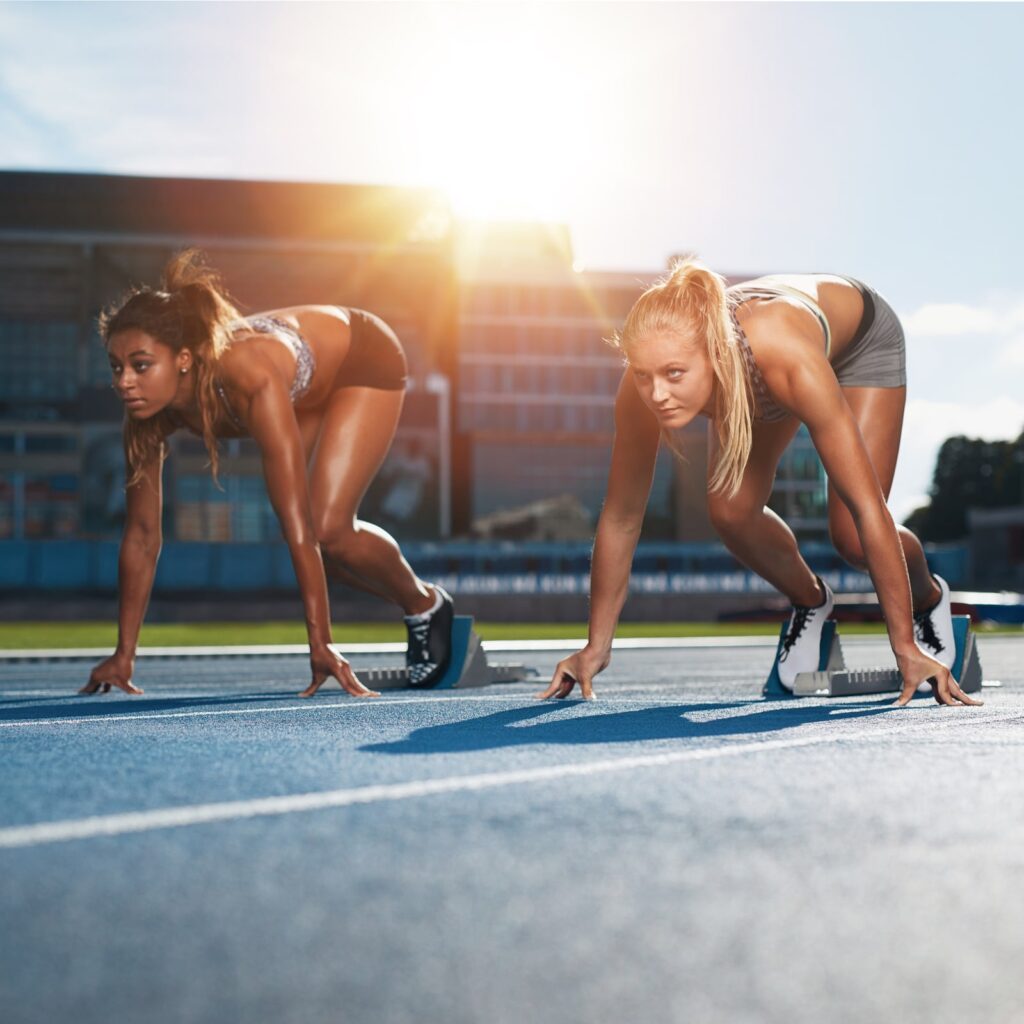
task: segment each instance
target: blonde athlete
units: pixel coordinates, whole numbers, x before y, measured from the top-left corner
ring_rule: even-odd
[[[630,311],[618,342],[628,362],[615,402],[615,437],[607,495],[597,528],[592,567],[589,640],[582,650],[559,663],[544,697],[566,697],[578,681],[583,697],[593,697],[593,678],[609,664],[613,634],[627,593],[630,568],[650,489],[659,442],[701,415],[710,419],[708,501],[710,519],[734,556],[782,592],[793,603],[778,666],[783,685],[791,689],[798,673],[816,669],[821,629],[832,610],[833,596],[800,555],[793,532],[767,505],[779,459],[802,422],[806,425],[829,478],[828,509],[831,539],[845,561],[870,573],[887,625],[889,638],[904,684],[897,703],[905,706],[921,683],[929,680],[938,703],[980,705],[960,690],[950,671],[955,654],[948,585],[930,572],[921,544],[912,532],[895,524],[886,505],[898,454],[906,395],[904,335],[896,314],[878,293],[854,279],[831,275],[771,276],[727,288],[724,279],[693,259],[680,262],[666,279],[647,290]]]

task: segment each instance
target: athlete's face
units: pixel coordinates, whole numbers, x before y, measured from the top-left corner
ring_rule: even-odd
[[[181,397],[184,381],[192,367],[192,355],[187,349],[177,353],[171,348],[140,329],[132,328],[118,332],[110,338],[107,348],[113,379],[113,387],[124,404],[129,415],[138,420],[151,418]]]
[[[667,333],[648,337],[632,345],[627,353],[634,383],[642,399],[655,415],[663,428],[675,429],[688,425],[698,414],[710,415],[715,379],[705,345],[691,336]]]

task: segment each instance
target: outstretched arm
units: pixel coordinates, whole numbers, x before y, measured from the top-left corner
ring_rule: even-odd
[[[113,685],[131,694],[142,694],[142,690],[133,684],[132,677],[139,634],[150,596],[162,542],[162,457],[155,457],[143,467],[141,478],[126,488],[126,516],[119,556],[118,577],[119,614],[117,647],[114,654],[94,668],[87,684],[79,691],[89,695],[100,691],[107,693]]]
[[[583,650],[559,663],[549,686],[539,697],[566,697],[578,681],[583,698],[592,699],[592,678],[608,665],[617,622],[627,595],[632,560],[640,533],[652,481],[660,436],[658,425],[640,397],[633,382],[631,371],[627,370],[620,383],[615,406],[615,433],[607,493],[597,526],[590,576],[590,619],[587,645]]]

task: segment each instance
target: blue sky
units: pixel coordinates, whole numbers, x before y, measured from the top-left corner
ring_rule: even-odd
[[[579,261],[588,267],[646,272],[662,268],[670,254],[695,250],[722,271],[832,270],[858,276],[877,286],[901,313],[908,330],[911,383],[905,438],[892,504],[904,514],[927,487],[938,443],[952,432],[1007,438],[1024,428],[1024,217],[1021,200],[1024,6],[1016,4],[299,4],[8,4],[0,7],[0,167],[440,185],[469,213],[540,216],[569,223]]]

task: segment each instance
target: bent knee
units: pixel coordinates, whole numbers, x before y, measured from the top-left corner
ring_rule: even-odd
[[[721,534],[729,534],[748,528],[750,524],[763,513],[763,505],[753,505],[742,500],[721,498],[712,496],[708,500],[707,506],[709,518],[715,530]]]
[[[866,569],[866,560],[864,552],[859,536],[854,528],[840,528],[830,527],[830,536],[832,543],[840,557],[854,568],[861,569]]]
[[[356,530],[350,525],[340,528],[336,525],[321,524],[317,526],[316,533],[322,556],[333,561],[344,562],[348,560],[358,544],[359,540]]]

